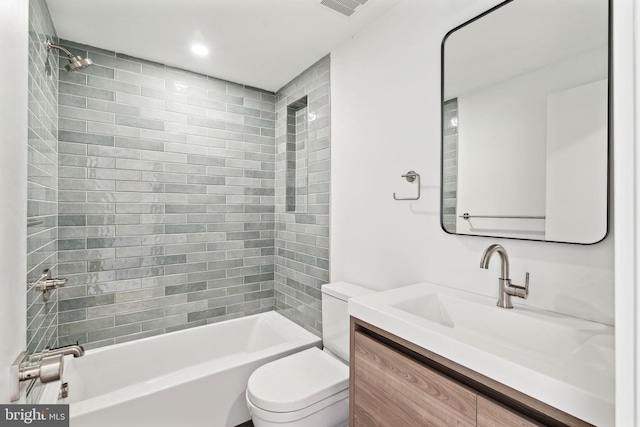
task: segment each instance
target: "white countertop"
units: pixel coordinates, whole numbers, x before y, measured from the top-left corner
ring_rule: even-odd
[[[598,426],[615,426],[614,327],[519,305],[514,297],[514,310],[496,307],[496,299],[428,283],[412,285],[353,298],[348,302],[350,315],[406,340],[583,420]]]

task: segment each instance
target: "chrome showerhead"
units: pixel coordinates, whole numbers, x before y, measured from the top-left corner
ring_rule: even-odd
[[[92,59],[86,58],[84,59],[80,56],[75,56],[68,50],[61,46],[56,45],[52,44],[50,40],[46,40],[45,44],[48,50],[54,48],[59,50],[66,54],[69,64],[65,65],[65,69],[71,72],[86,68],[87,67],[93,65]]]
[[[69,64],[65,65],[65,69],[68,71],[74,71],[82,69],[87,67],[93,65],[93,63],[91,59],[87,58],[83,59],[79,56],[75,56],[77,57],[72,57],[68,58],[69,60]]]

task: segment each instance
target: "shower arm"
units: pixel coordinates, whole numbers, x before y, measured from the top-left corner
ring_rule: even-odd
[[[52,44],[52,43],[48,38],[45,42],[45,45],[49,51],[53,48],[57,49],[63,52],[70,58],[74,59],[77,57],[70,52],[70,51],[63,47],[58,45]]]

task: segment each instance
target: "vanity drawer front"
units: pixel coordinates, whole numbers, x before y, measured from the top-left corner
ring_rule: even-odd
[[[413,359],[360,332],[354,332],[354,397],[354,416],[356,425],[370,426],[377,425],[476,426],[476,393]]]
[[[477,395],[477,423],[478,427],[538,427],[543,425],[509,408],[481,395]]]

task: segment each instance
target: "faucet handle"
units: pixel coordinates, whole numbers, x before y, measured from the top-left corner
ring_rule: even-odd
[[[20,383],[24,381],[30,381],[39,378],[42,383],[44,383],[58,380],[63,376],[64,360],[62,355],[55,355],[48,357],[43,357],[37,360],[32,360],[26,351],[22,351],[10,368],[9,376],[10,390],[10,401],[13,402],[20,399],[21,391]]]
[[[509,293],[509,294],[520,298],[525,299],[528,297],[529,291],[529,272],[526,272],[525,281],[525,285],[524,287],[512,284],[510,285],[511,289],[512,290],[506,292]]]

